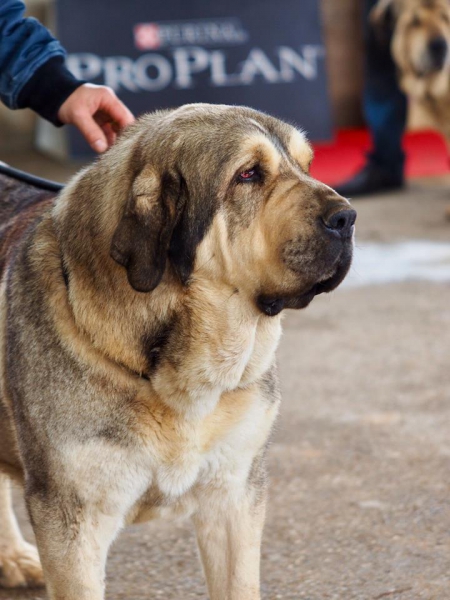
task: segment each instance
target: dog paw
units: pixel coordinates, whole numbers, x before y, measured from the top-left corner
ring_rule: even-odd
[[[44,585],[44,581],[42,569],[37,550],[34,546],[25,543],[19,547],[6,551],[0,551],[0,587],[10,588],[21,587],[39,587]]]

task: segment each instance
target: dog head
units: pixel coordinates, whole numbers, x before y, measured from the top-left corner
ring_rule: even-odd
[[[303,308],[318,294],[334,289],[345,277],[351,262],[355,213],[346,200],[308,175],[313,153],[303,134],[291,126],[249,108],[198,104],[142,118],[127,135],[135,141],[130,164],[134,170],[129,194],[111,241],[110,256],[127,271],[129,284],[138,292],[152,292],[164,277],[176,277],[185,287],[203,281],[214,281],[246,294],[265,315],[277,315],[284,307]]]
[[[390,29],[392,33],[391,49],[394,60],[399,69],[400,83],[405,92],[416,97],[421,97],[427,93],[436,96],[445,94],[448,89],[450,58],[450,3],[446,0],[380,0],[371,13],[371,21],[379,33]]]

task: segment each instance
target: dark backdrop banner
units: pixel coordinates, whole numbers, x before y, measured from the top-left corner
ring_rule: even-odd
[[[136,115],[159,108],[173,107],[192,102],[203,102],[248,105],[287,120],[305,129],[313,140],[330,138],[330,114],[318,4],[317,0],[171,0],[154,2],[146,0],[57,0],[58,35],[69,53],[68,66],[76,76],[92,82],[109,85]],[[76,132],[71,132],[71,155],[88,154],[88,147]]]

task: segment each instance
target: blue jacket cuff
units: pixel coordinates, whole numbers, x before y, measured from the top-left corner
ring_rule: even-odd
[[[54,56],[38,68],[20,91],[17,100],[17,108],[30,108],[41,116],[55,125],[60,127],[63,123],[58,118],[58,112],[61,106],[70,95],[80,86],[85,82],[74,77],[65,66],[63,56]]]

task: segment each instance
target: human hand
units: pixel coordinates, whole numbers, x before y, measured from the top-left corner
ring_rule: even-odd
[[[58,117],[61,122],[75,125],[80,131],[94,151],[99,153],[103,152],[115,142],[118,133],[125,127],[135,120],[133,115],[117,97],[112,89],[107,87],[86,83],[77,88],[65,101],[61,106],[58,112]]]

